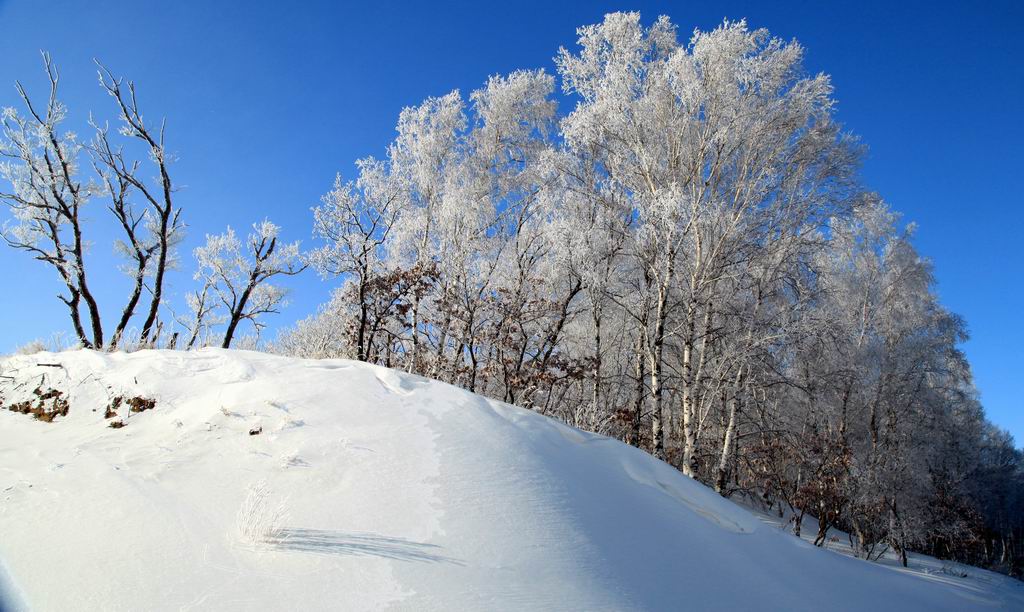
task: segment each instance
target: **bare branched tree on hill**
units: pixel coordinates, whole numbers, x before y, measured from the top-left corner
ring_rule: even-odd
[[[204,282],[205,290],[199,294],[196,310],[197,320],[193,329],[198,331],[203,325],[202,317],[211,313],[206,301],[211,293],[223,308],[227,318],[227,325],[221,348],[229,348],[241,320],[251,321],[259,333],[265,326],[259,318],[265,314],[278,313],[285,300],[286,292],[283,288],[266,282],[277,276],[295,276],[308,267],[299,251],[299,243],[279,244],[278,237],[280,228],[269,221],[265,220],[255,224],[244,246],[230,227],[222,235],[208,235],[206,244],[194,250],[199,266],[195,279]]]
[[[82,209],[96,190],[79,177],[79,159],[83,146],[73,132],[61,132],[61,125],[67,114],[67,109],[58,99],[59,72],[48,54],[43,54],[43,60],[50,88],[44,109],[36,106],[20,82],[15,85],[28,114],[22,115],[10,107],[3,110],[3,141],[0,145],[0,154],[3,158],[0,172],[13,189],[0,195],[12,212],[15,223],[4,227],[2,236],[9,246],[28,252],[36,259],[54,267],[68,292],[57,297],[68,307],[75,333],[84,347],[103,348],[104,340],[99,308],[88,283],[85,259],[86,242],[83,233]],[[89,332],[83,324],[80,308],[84,301]]]
[[[76,336],[83,347],[117,349],[148,285],[151,296],[140,336],[143,343],[153,341],[162,299],[165,272],[173,259],[173,249],[181,237],[180,211],[172,203],[173,188],[167,165],[163,125],[156,137],[144,122],[133,82],[122,87],[122,81],[100,64],[99,75],[100,85],[115,99],[120,113],[120,135],[145,142],[151,162],[159,168],[160,188],[155,190],[140,175],[141,161],[129,159],[121,145],[112,142],[109,126],[90,119],[96,135],[90,143],[82,143],[73,131],[60,131],[68,111],[58,98],[59,72],[48,54],[42,54],[50,89],[45,108],[36,105],[20,82],[15,85],[27,112],[23,116],[13,109],[4,109],[0,173],[12,187],[10,193],[0,191],[0,197],[13,213],[14,223],[3,228],[2,236],[8,244],[55,268],[68,293],[58,296],[69,309]],[[100,309],[88,282],[83,207],[94,198],[104,198],[124,235],[114,246],[130,263],[123,269],[132,280],[130,292],[107,345],[105,339]],[[82,156],[87,156],[94,175],[84,177]],[[146,202],[141,209],[134,204],[138,197]],[[82,305],[88,325],[83,323]]]
[[[143,142],[151,162],[158,171],[158,186],[154,188],[139,176],[141,161],[127,161],[121,148],[111,146],[108,126],[96,126],[97,135],[92,150],[96,168],[114,202],[112,209],[128,236],[127,250],[138,265],[134,273],[135,285],[128,303],[124,309],[112,342],[115,348],[136,307],[146,274],[152,277],[151,296],[141,328],[141,342],[146,343],[152,339],[163,297],[164,277],[173,259],[172,250],[182,237],[181,210],[173,204],[174,187],[168,170],[169,158],[165,145],[165,121],[156,132],[146,124],[139,106],[134,82],[115,77],[108,69],[98,63],[100,84],[115,101],[120,113],[120,135]],[[145,213],[135,213],[125,198],[133,191],[145,201]],[[148,242],[140,244],[139,233],[140,224],[147,232]]]

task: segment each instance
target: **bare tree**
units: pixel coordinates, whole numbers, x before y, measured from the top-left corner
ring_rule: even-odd
[[[202,280],[226,311],[228,323],[221,348],[229,348],[239,323],[244,320],[252,321],[258,332],[265,326],[258,318],[265,314],[278,313],[287,293],[284,289],[267,283],[272,277],[297,275],[308,267],[299,252],[299,242],[278,245],[279,228],[268,220],[253,225],[253,233],[249,235],[244,249],[231,227],[222,235],[207,235],[207,244],[195,250],[195,256],[199,263],[196,280]],[[197,315],[203,310],[204,301],[198,302]]]
[[[50,87],[45,109],[37,108],[20,82],[15,85],[28,113],[24,117],[9,107],[3,111],[3,140],[0,144],[0,154],[3,158],[0,173],[12,186],[11,193],[0,193],[0,197],[10,208],[16,223],[3,228],[2,236],[9,246],[28,252],[37,260],[49,264],[56,270],[68,292],[57,297],[68,307],[76,336],[85,348],[102,348],[104,341],[100,312],[87,280],[81,210],[94,193],[94,189],[79,178],[79,156],[83,148],[73,132],[59,132],[67,113],[66,107],[58,99],[59,72],[48,54],[44,52],[43,60]],[[87,334],[80,311],[82,301],[85,305],[91,334]]]
[[[120,150],[113,150],[110,145],[106,128],[97,128],[96,157],[106,168],[104,174],[112,174],[119,185],[133,187],[148,203],[146,218],[149,231],[155,238],[154,246],[149,248],[156,253],[151,272],[153,280],[150,301],[141,330],[141,341],[148,341],[154,330],[163,297],[164,278],[172,256],[171,251],[180,238],[182,227],[180,216],[181,210],[175,207],[173,201],[174,188],[168,169],[169,157],[165,145],[165,121],[156,132],[146,124],[139,106],[134,81],[123,83],[123,79],[115,76],[99,62],[99,83],[115,101],[120,111],[121,134],[143,142],[148,151],[150,160],[158,168],[158,188],[151,187],[138,176],[139,162],[126,162]],[[121,322],[126,324],[135,303],[130,301],[131,309],[126,309]],[[153,253],[149,253],[140,271],[145,272]],[[135,231],[125,224],[125,229],[133,243]]]
[[[84,347],[116,349],[140,302],[148,277],[153,277],[152,297],[143,326],[142,341],[147,341],[155,327],[161,302],[164,275],[181,232],[180,211],[174,208],[171,199],[172,190],[163,143],[163,127],[155,140],[141,117],[133,82],[123,91],[121,81],[100,65],[100,85],[116,100],[121,116],[121,135],[146,141],[151,160],[159,169],[161,188],[157,195],[138,174],[142,162],[126,160],[122,147],[112,143],[108,126],[89,119],[97,134],[89,145],[80,143],[73,132],[60,133],[60,125],[68,112],[58,98],[59,73],[48,54],[43,53],[44,65],[51,88],[45,112],[35,106],[19,81],[16,87],[27,109],[26,117],[6,108],[3,116],[4,138],[0,150],[5,159],[0,171],[13,187],[12,193],[0,195],[9,206],[17,223],[3,230],[3,237],[10,246],[24,250],[56,268],[69,293],[59,297],[69,308],[75,333]],[[101,196],[109,198],[108,206],[125,236],[114,245],[130,262],[123,270],[132,278],[132,287],[106,348],[99,308],[87,281],[81,208],[90,199]],[[80,155],[87,150],[95,178],[81,178]],[[79,310],[84,301],[91,333],[87,335]],[[132,202],[139,195],[149,204],[139,211]]]
[[[186,299],[191,315],[177,318],[176,322],[187,330],[188,338],[185,347],[186,351],[194,348],[201,335],[208,334],[211,327],[224,322],[225,318],[217,315],[216,311],[218,304],[210,293],[213,289],[212,279],[207,278],[204,283],[202,289],[187,294]]]

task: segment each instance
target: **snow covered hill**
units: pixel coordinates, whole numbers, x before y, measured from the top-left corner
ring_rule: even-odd
[[[635,448],[440,383],[365,364],[338,360],[306,361],[247,352],[207,349],[190,353],[158,351],[108,355],[85,351],[13,357],[0,362],[0,404],[18,407],[0,414],[0,608],[42,610],[673,610],[687,609],[910,610],[1024,609],[1024,589],[1015,581],[979,570],[970,579],[916,574],[818,549],[772,526]],[[24,412],[42,406],[43,419],[66,400],[67,414],[46,422]],[[242,534],[253,523],[262,535],[255,542]]]

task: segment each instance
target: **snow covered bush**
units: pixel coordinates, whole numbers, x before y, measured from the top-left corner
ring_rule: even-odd
[[[236,528],[238,537],[245,543],[253,546],[269,542],[281,542],[285,537],[284,522],[287,518],[287,499],[274,503],[272,493],[265,481],[261,480],[251,485],[236,517]]]
[[[54,353],[72,349],[79,348],[80,344],[75,341],[62,332],[55,332],[50,335],[49,339],[38,338],[17,347],[12,354],[15,355],[31,355],[40,352],[48,351]]]
[[[36,353],[46,351],[46,346],[41,340],[37,339],[29,342],[16,348],[14,352],[15,355],[31,355]]]

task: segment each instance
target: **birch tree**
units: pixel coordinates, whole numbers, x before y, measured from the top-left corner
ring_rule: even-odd
[[[674,26],[664,17],[649,28],[641,27],[638,13],[608,15],[603,23],[579,29],[579,54],[562,49],[557,61],[566,91],[580,97],[579,105],[562,123],[567,146],[588,151],[597,150],[610,179],[626,189],[642,222],[633,249],[652,281],[650,344],[647,348],[653,404],[652,437],[656,455],[663,456],[665,343],[675,336],[681,343],[682,422],[684,445],[683,472],[695,475],[694,363],[699,321],[715,283],[730,271],[740,236],[763,229],[760,217],[785,213],[791,226],[800,227],[811,221],[835,194],[823,188],[848,176],[852,157],[848,144],[831,121],[831,87],[826,76],[804,77],[801,72],[802,47],[771,38],[764,30],[749,31],[744,22],[726,23],[708,33],[696,31],[686,47],[678,42]]]
[[[357,359],[363,361],[369,359],[371,338],[370,289],[375,280],[385,274],[382,262],[385,256],[386,247],[401,211],[403,194],[400,185],[391,178],[383,162],[366,158],[359,163],[360,175],[356,183],[343,183],[340,176],[336,179],[334,189],[324,196],[321,206],[314,209],[314,236],[327,240],[327,245],[311,253],[311,262],[321,274],[330,277],[347,276],[354,288],[358,312],[355,343]]]
[[[668,18],[645,27],[636,13],[616,13],[578,31],[580,45],[557,55],[558,76],[572,110],[559,118],[551,93],[555,80],[539,70],[491,78],[465,100],[457,91],[404,110],[385,159],[361,162],[356,183],[338,183],[316,211],[317,235],[327,241],[317,267],[343,283],[318,313],[278,339],[277,349],[307,356],[351,356],[432,376],[640,446],[719,491],[793,516],[797,533],[805,516],[817,517],[816,545],[824,546],[833,526],[849,531],[858,554],[874,559],[888,551],[928,550],[1014,569],[1021,555],[1021,524],[1012,513],[1022,505],[1001,482],[1020,483],[1020,453],[985,422],[960,345],[966,337],[962,320],[940,307],[929,263],[913,249],[912,232],[899,229],[898,216],[857,181],[860,145],[834,122],[829,77],[804,73],[801,46],[732,21],[682,42]]]

